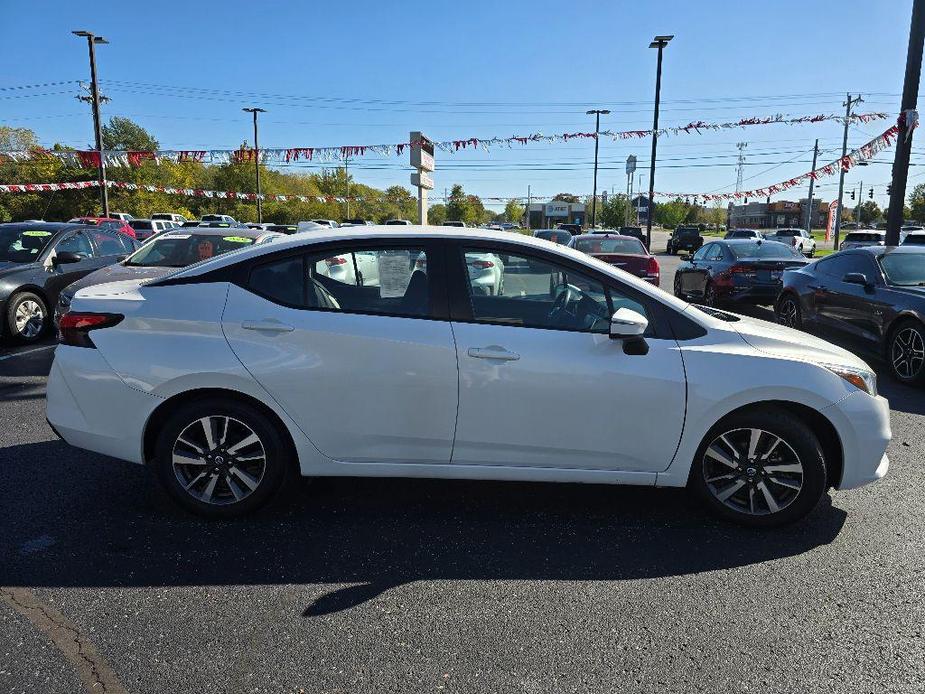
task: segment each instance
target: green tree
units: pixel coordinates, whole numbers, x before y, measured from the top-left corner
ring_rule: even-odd
[[[679,199],[676,199],[671,201],[663,203],[659,203],[655,208],[654,220],[666,228],[673,228],[685,220],[688,213],[689,206]]]
[[[921,183],[915,186],[908,199],[911,218],[918,220],[925,220],[925,183]]]
[[[445,205],[441,204],[436,204],[429,207],[428,212],[428,224],[441,225],[446,221],[447,210]]]
[[[871,224],[881,220],[883,215],[877,203],[873,200],[866,200],[860,207],[860,220],[862,224]]]
[[[470,196],[466,195],[461,184],[453,184],[446,206],[446,220],[451,221],[461,221],[471,223],[475,218],[475,214],[470,205]]]
[[[130,119],[121,117],[112,117],[108,124],[104,124],[101,129],[103,149],[120,150],[151,151],[159,149],[159,143],[148,131]]]
[[[623,194],[610,195],[605,203],[599,206],[599,219],[604,228],[618,228],[625,225],[627,212],[630,207],[627,197]]]
[[[506,205],[503,214],[506,221],[515,224],[520,224],[524,214],[525,210],[524,206],[520,204],[518,200],[514,199],[510,199]]]
[[[15,151],[28,150],[38,147],[38,140],[33,130],[25,128],[16,128],[0,125],[0,150],[11,150]]]
[[[568,193],[558,193],[551,199],[554,201],[558,201],[570,203],[578,203],[579,199],[577,195],[572,194]]]

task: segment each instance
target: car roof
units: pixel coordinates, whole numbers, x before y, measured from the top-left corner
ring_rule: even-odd
[[[767,239],[738,238],[726,239],[721,239],[717,238],[706,243],[722,243],[731,247],[758,244],[764,245],[766,244],[786,247],[787,248],[792,248],[792,246],[786,243]]]
[[[211,227],[202,226],[198,227],[182,227],[166,230],[156,238],[174,237],[187,235],[208,236],[228,236],[230,235],[248,238],[259,238],[263,236],[274,235],[278,235],[276,233],[265,229],[254,229],[247,227]]]
[[[916,254],[921,254],[925,253],[925,247],[912,245],[910,246],[900,245],[902,246],[865,246],[847,249],[838,253],[827,256],[827,258],[835,257],[841,253],[852,254],[866,253],[874,255],[884,255],[896,253],[903,254],[909,253]]]
[[[610,238],[622,240],[632,240],[637,242],[641,242],[637,237],[618,233],[620,232],[602,232],[600,231],[596,233],[587,233],[573,236],[573,238],[577,240],[584,239],[593,239]]]
[[[74,229],[80,229],[85,230],[88,226],[80,223],[58,222],[13,222],[0,224],[0,229],[28,230],[47,231],[54,233]]]

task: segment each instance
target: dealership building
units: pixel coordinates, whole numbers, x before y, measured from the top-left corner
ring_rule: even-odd
[[[528,210],[528,227],[532,229],[554,228],[561,223],[571,223],[584,225],[586,220],[586,206],[581,203],[572,203],[554,200],[546,203],[530,203]]]
[[[730,203],[728,207],[727,224],[728,228],[774,228],[795,227],[804,228],[806,224],[806,216],[809,212],[808,199],[802,199],[798,202],[788,201],[761,202],[755,201],[739,205]],[[813,204],[811,224],[812,228],[820,228],[825,226],[828,212],[828,202],[814,199]]]

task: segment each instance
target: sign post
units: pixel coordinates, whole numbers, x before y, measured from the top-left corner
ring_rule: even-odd
[[[411,131],[410,136],[410,163],[417,171],[411,175],[411,184],[418,189],[418,222],[422,225],[427,225],[427,191],[434,188],[433,180],[428,174],[433,172],[435,168],[434,153],[434,144],[419,131]]]
[[[627,200],[624,223],[628,226],[630,218],[630,210],[633,193],[633,177],[637,167],[637,159],[635,155],[630,155],[626,161],[627,189]]]

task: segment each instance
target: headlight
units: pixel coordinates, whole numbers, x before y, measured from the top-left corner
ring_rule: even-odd
[[[822,366],[850,383],[856,387],[872,396],[877,396],[877,383],[876,374],[870,371],[845,366],[837,365],[822,364]]]

